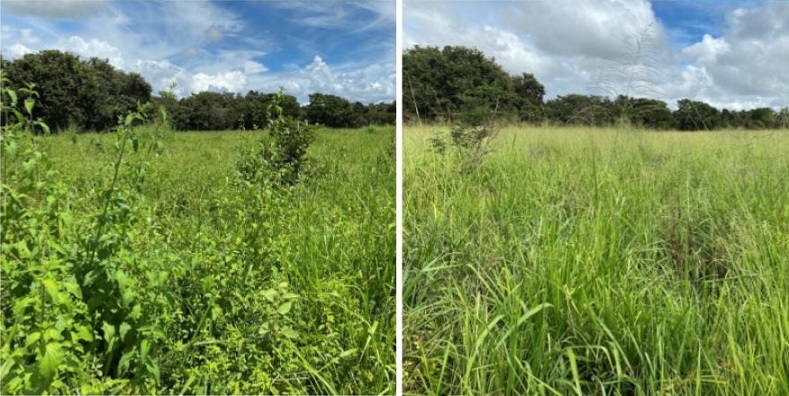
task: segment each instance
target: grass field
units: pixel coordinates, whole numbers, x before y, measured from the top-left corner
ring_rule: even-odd
[[[28,136],[3,140],[2,365],[2,393],[124,394],[258,394],[262,393],[343,394],[394,393],[395,377],[395,198],[394,127],[373,127],[356,130],[319,130],[308,153],[309,171],[295,187],[277,188],[244,182],[236,175],[236,162],[263,132],[168,132],[160,137],[164,149],[158,156],[151,126],[134,130],[138,142],[117,140],[115,134],[68,134],[33,139]]]
[[[626,395],[689,394],[702,395],[789,394],[789,170],[789,131],[686,133],[607,129],[505,128],[492,144],[492,151],[475,170],[459,176],[462,160],[455,149],[441,155],[431,150],[430,137],[449,128],[421,126],[404,129],[404,340],[405,387],[408,394],[529,394]]]

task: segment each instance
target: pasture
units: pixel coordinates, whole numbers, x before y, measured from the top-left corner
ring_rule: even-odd
[[[44,137],[3,135],[2,393],[124,394],[258,394],[262,393],[349,394],[393,393],[395,380],[395,196],[394,127],[373,127],[351,130],[319,129],[308,153],[307,171],[296,185],[279,187],[239,179],[236,164],[265,132],[153,132],[153,125],[133,128],[129,140],[117,134],[66,134]]]
[[[639,130],[530,127],[505,127],[491,144],[491,150],[473,170],[462,173],[462,153],[450,146],[443,155],[432,149],[431,138],[450,129],[442,126],[413,126],[404,128],[404,381],[407,394],[444,394],[647,395],[670,394],[729,395],[789,393],[789,138],[787,131],[652,132]]]

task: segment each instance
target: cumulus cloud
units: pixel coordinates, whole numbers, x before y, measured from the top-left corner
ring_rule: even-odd
[[[762,106],[786,106],[789,101],[789,73],[785,67],[789,62],[789,26],[786,22],[789,18],[789,3],[766,3],[756,7],[739,8],[730,12],[727,19],[730,28],[723,36],[714,38],[706,34],[702,40],[687,47],[682,52],[683,56],[695,65],[704,69],[708,80],[708,91],[715,96],[733,102],[736,107],[742,107],[736,102],[751,103],[758,103]]]
[[[203,73],[198,73],[193,76],[191,86],[193,92],[212,91],[241,92],[246,84],[246,75],[239,71],[229,71],[231,72],[220,73],[212,75],[208,75]]]
[[[708,34],[705,34],[701,42],[696,43],[684,48],[682,52],[685,57],[707,64],[713,63],[717,60],[718,56],[724,54],[730,50],[730,46],[724,39],[720,38],[717,39],[712,37]]]
[[[121,50],[103,41],[96,39],[91,39],[87,40],[78,36],[72,36],[66,39],[61,39],[55,46],[62,51],[71,52],[76,54],[84,58],[88,58],[95,57],[103,59],[108,59],[109,63],[120,69],[124,69],[124,62]]]
[[[52,19],[73,19],[83,17],[87,15],[93,14],[106,8],[107,4],[107,0],[70,0],[48,1],[12,0],[4,0],[3,4],[8,11],[21,15],[28,15],[39,16]]]
[[[678,50],[672,50],[666,26],[656,16],[649,1],[610,0],[582,2],[533,1],[529,2],[467,2],[451,4],[432,2],[406,1],[404,9],[404,46],[408,48],[417,45],[463,45],[476,48],[493,57],[511,74],[532,73],[546,85],[547,97],[572,93],[603,94],[624,94],[655,97],[668,101],[672,106],[677,99],[688,98],[707,101],[717,106],[737,109],[752,106],[785,107],[789,102],[789,72],[785,71],[789,58],[789,3],[778,2],[750,3],[725,8],[725,24],[720,35],[704,34]]]
[[[12,45],[8,49],[4,51],[4,55],[5,55],[10,59],[15,59],[23,56],[26,54],[36,52],[22,44],[17,43]]]
[[[495,59],[510,74],[531,73],[546,85],[548,97],[597,89],[606,82],[616,82],[605,88],[609,91],[614,90],[620,93],[634,93],[632,87],[620,86],[614,74],[627,74],[638,69],[655,69],[654,65],[647,65],[661,60],[648,57],[638,57],[633,53],[640,40],[643,45],[648,37],[649,51],[666,48],[666,35],[657,21],[647,0],[630,1],[556,2],[549,1],[482,3],[461,3],[450,7],[433,2],[407,2],[405,9],[404,44],[406,48],[418,45],[462,45],[476,48]]]
[[[173,93],[179,97],[184,97],[194,93],[205,91],[236,92],[242,92],[247,84],[247,78],[245,73],[241,71],[226,71],[209,74],[201,72],[193,74],[184,68],[173,64],[168,61],[138,60],[133,63],[131,70],[141,74],[146,80],[150,82],[155,92],[169,89],[172,84],[176,86]]]
[[[287,46],[281,47],[282,29],[272,25],[274,33],[254,24],[256,20],[238,12],[238,8],[208,1],[192,2],[172,1],[148,2],[67,1],[56,5],[70,11],[58,13],[59,18],[69,15],[79,19],[64,25],[43,17],[42,4],[56,4],[51,1],[15,1],[17,6],[8,6],[10,0],[4,0],[3,11],[12,15],[2,25],[2,55],[10,59],[46,49],[57,49],[74,53],[85,59],[92,57],[107,59],[115,67],[126,71],[139,73],[152,85],[154,93],[167,89],[175,82],[175,95],[181,98],[200,91],[230,91],[243,93],[249,90],[272,92],[284,85],[287,91],[305,102],[309,93],[325,92],[364,102],[391,101],[395,95],[394,40],[372,39],[383,35],[377,32],[371,36],[356,36],[357,30],[373,29],[385,22],[393,23],[395,6],[388,2],[346,2],[297,3],[289,12],[300,15],[307,14],[318,17],[322,10],[331,10],[326,16],[343,24],[333,32],[322,31],[304,35],[300,31],[283,33]],[[331,56],[341,49],[343,60],[339,64],[328,62],[321,57]],[[291,44],[300,40],[310,41],[313,47],[309,52]],[[307,53],[313,61],[291,67],[295,60]],[[269,66],[267,59],[280,60],[286,58],[287,65]],[[260,8],[288,8],[277,2]],[[338,40],[325,40],[325,36],[338,34]],[[319,25],[324,22],[316,19],[310,22]],[[390,56],[381,57],[384,51]]]
[[[394,63],[386,62],[371,64],[365,67],[341,65],[333,67],[317,54],[312,62],[297,70],[285,72],[265,73],[250,79],[250,85],[256,89],[267,91],[275,91],[281,86],[285,88],[286,92],[295,96],[303,103],[307,103],[309,94],[317,92],[337,95],[343,97],[364,102],[372,102],[391,101],[396,92]]]

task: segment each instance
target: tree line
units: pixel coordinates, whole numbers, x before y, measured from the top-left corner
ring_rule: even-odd
[[[486,57],[481,51],[461,46],[431,47],[416,46],[403,53],[403,109],[405,122],[431,122],[442,121],[472,124],[479,123],[493,115],[512,121],[536,124],[598,126],[628,125],[660,130],[676,129],[687,131],[729,128],[764,129],[789,127],[789,107],[778,111],[768,108],[735,111],[726,109],[720,110],[704,102],[687,99],[678,100],[677,110],[671,110],[666,102],[650,98],[638,98],[621,95],[614,98],[596,95],[568,94],[544,102],[545,88],[532,74],[509,75],[493,58]]]
[[[179,99],[166,90],[153,95],[151,86],[139,73],[127,73],[117,69],[106,59],[92,58],[84,60],[71,53],[54,50],[45,50],[12,60],[0,59],[0,68],[12,87],[20,91],[20,99],[24,99],[26,84],[35,83],[35,89],[39,94],[34,116],[45,121],[54,133],[71,128],[80,131],[106,131],[116,126],[120,115],[137,109],[138,103],[152,102],[166,106],[175,130],[247,130],[263,128],[268,124],[269,116],[266,109],[277,94],[251,90],[244,95],[235,93],[201,92]],[[330,127],[352,128],[373,124],[395,124],[396,102],[368,104],[352,102],[337,95],[314,93],[309,96],[309,104],[302,107],[294,96],[288,94],[280,103],[285,115]],[[3,114],[3,125],[14,122],[13,115]]]

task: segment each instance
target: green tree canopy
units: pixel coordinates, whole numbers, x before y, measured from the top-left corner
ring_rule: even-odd
[[[514,109],[518,99],[513,80],[493,58],[488,58],[479,50],[458,46],[447,46],[442,49],[435,47],[416,47],[405,51],[403,55],[403,95],[406,102],[404,106],[405,116],[410,119],[434,120],[439,118],[449,120],[466,117],[471,121],[496,109],[500,112],[508,112]]]
[[[38,53],[30,54],[9,62],[4,62],[3,67],[13,87],[20,87],[29,82],[35,83],[40,96],[35,116],[44,119],[54,131],[61,130],[72,125],[83,130],[105,130],[115,125],[119,115],[135,108],[138,102],[145,102],[150,99],[152,87],[137,73],[128,74],[116,69],[106,60],[95,58],[85,61],[79,59],[76,55],[56,50],[46,50]]]
[[[306,118],[309,122],[321,124],[330,127],[353,127],[357,126],[354,110],[354,105],[344,98],[334,95],[328,94],[314,93],[309,96],[309,103],[305,109]]]

